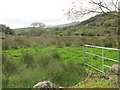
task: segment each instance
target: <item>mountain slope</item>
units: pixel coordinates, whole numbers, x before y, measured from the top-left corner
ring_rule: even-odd
[[[75,25],[79,23],[80,22],[72,22],[70,23],[57,25],[52,25],[54,26],[50,25],[46,25],[45,29],[46,28],[52,28],[59,27],[57,28],[61,27],[65,27]],[[22,28],[17,28],[12,30],[19,31],[23,31],[26,30],[24,31],[29,30],[32,28],[30,27],[26,27]]]
[[[79,24],[74,25],[66,27],[60,28],[56,30],[57,29],[53,30],[52,34],[54,32],[58,33],[57,34],[57,35],[64,36],[68,35],[67,36],[75,35],[80,36],[99,36],[110,35],[114,35],[118,33],[118,25],[117,23],[118,17],[113,14],[115,12],[109,12],[111,13],[104,14],[100,14],[90,18],[90,19],[84,21],[79,23]]]
[[[21,33],[24,33],[20,35],[25,35],[29,34],[31,35],[34,33],[41,33],[39,34],[35,34],[33,35],[55,35],[56,37],[56,35],[59,36],[104,36],[109,35],[107,36],[116,35],[118,34],[118,25],[117,20],[118,22],[118,17],[113,14],[116,12],[109,12],[106,14],[100,14],[90,18],[87,20],[81,22],[77,22],[66,24],[56,26],[47,28],[44,28],[42,31],[41,28],[34,29],[34,32],[33,29],[29,28],[27,28],[15,29],[18,31],[22,31]],[[26,31],[25,34],[23,31]],[[43,32],[44,30],[44,34]],[[29,33],[26,33],[27,32]]]
[[[51,26],[47,26],[47,28],[51,28],[60,27],[65,27],[75,25],[81,22],[70,22],[72,23],[63,24]]]

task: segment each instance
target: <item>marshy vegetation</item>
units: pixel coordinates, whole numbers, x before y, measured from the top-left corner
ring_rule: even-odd
[[[78,48],[66,48],[66,47],[61,49],[61,48],[56,49],[55,47],[50,47],[46,48],[32,48],[24,49],[26,48],[21,49],[9,50],[4,50],[3,53],[3,87],[18,87],[22,88],[22,87],[26,88],[30,88],[35,84],[40,81],[50,80],[51,81],[57,85],[66,87],[72,85],[74,85],[84,80],[87,76],[87,74],[84,67],[83,66],[83,59],[80,60],[78,61],[82,63],[76,63],[74,58],[76,58],[79,56],[74,56],[78,51],[77,52],[76,49],[81,50]],[[67,53],[71,51],[71,56],[69,56],[69,53]],[[73,60],[69,60],[72,59],[73,58]],[[75,51],[73,51],[74,49]]]
[[[82,41],[84,42],[84,43],[90,42],[90,41],[83,39],[87,37],[40,37],[16,37],[12,36],[14,37],[10,37],[3,40],[3,58],[2,56],[3,64],[3,87],[7,87],[26,88],[30,88],[38,82],[48,80],[52,82],[58,86],[62,86],[67,87],[75,85],[80,82],[84,81],[86,78],[88,74],[84,66],[84,47]],[[89,63],[100,69],[103,67],[100,65],[101,61],[99,58],[94,57],[95,61],[94,62],[90,62],[93,57],[89,56],[87,58],[89,61]],[[96,49],[86,49],[91,52],[91,51],[97,54],[101,54],[101,51]],[[116,57],[117,53],[111,54],[111,58],[116,59]],[[106,51],[106,55],[108,55],[109,57],[109,55],[114,52]],[[112,62],[107,61],[110,65],[110,66],[114,63]],[[91,41],[91,42],[96,43],[93,41],[93,37],[91,37]],[[112,43],[110,44],[117,45],[113,43]],[[106,68],[107,72],[108,68]]]
[[[84,44],[89,44],[97,46],[110,47],[118,48],[117,26],[113,24],[116,20],[115,18],[109,18],[105,20],[107,16],[103,16],[99,15],[99,17],[94,17],[88,20],[76,25],[67,27],[59,28],[36,28],[24,31],[17,31],[12,35],[8,35],[2,36],[2,56],[3,80],[2,78],[4,88],[31,88],[38,82],[48,80],[52,82],[59,87],[60,86],[68,87],[73,86],[85,80],[88,75],[89,72],[85,70],[84,63]],[[89,63],[100,69],[101,69],[101,59],[95,57],[87,56],[87,59]],[[109,58],[116,59],[117,59],[116,55],[118,55],[115,51],[115,53],[108,50],[104,51],[106,52],[105,56]],[[95,54],[101,55],[101,51],[97,49],[86,49],[90,52],[92,52]],[[110,65],[110,66],[114,64],[113,62],[108,61],[104,62]],[[94,58],[94,62],[90,61]],[[109,68],[105,68],[106,72]],[[103,22],[99,20],[103,20],[105,22]],[[108,21],[111,20],[111,23]],[[113,17],[111,16],[109,15],[109,17]]]

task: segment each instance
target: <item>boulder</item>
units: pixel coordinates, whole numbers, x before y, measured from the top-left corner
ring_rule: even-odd
[[[33,88],[57,88],[49,81],[42,81],[44,82],[38,82],[35,86],[34,84]]]
[[[110,68],[107,73],[110,74],[120,75],[120,65],[116,64],[115,64],[111,67]]]

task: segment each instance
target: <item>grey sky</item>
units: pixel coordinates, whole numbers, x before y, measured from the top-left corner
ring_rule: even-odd
[[[46,24],[47,25],[56,25],[68,23],[72,22],[74,20],[68,20],[68,19],[67,15],[64,15],[66,11],[71,6],[71,2],[77,0],[0,0],[0,24],[5,24],[11,28],[17,28],[26,27],[30,26],[31,23],[36,22],[42,22]],[[79,20],[83,20],[89,17],[85,17],[82,19]],[[85,2],[84,5],[82,6],[85,6]]]
[[[68,23],[72,21],[73,20],[68,20],[66,15],[65,17],[64,12],[65,14],[66,10],[72,5],[70,3],[73,1],[78,1],[76,0],[0,0],[0,24],[5,24],[9,26],[11,27],[9,28],[17,28],[26,27],[30,26],[31,23],[36,22],[42,22],[46,24],[47,25],[55,25]],[[79,0],[83,3],[80,7],[90,6],[88,5],[86,4],[88,3],[82,2],[86,0]],[[90,16],[87,16],[81,19],[78,19],[81,21],[86,19],[92,15],[88,15]],[[106,1],[108,0],[104,0]],[[87,7],[89,8],[91,7]]]
[[[0,22],[1,24],[5,24],[11,27],[11,28],[15,28],[24,27],[31,26],[29,25],[33,22],[42,22],[48,25],[55,25],[67,23],[72,22],[67,19],[67,16],[65,16],[63,10],[67,8],[69,6],[69,2],[71,2],[71,0],[0,0],[0,13],[1,11],[0,16]]]

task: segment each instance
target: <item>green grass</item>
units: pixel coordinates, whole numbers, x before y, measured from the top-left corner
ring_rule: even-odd
[[[83,58],[84,54],[83,55],[84,48],[83,47],[77,48],[79,47],[68,47],[60,48],[52,47],[49,47],[45,48],[26,48],[28,49],[24,48],[12,50],[3,50],[3,53],[8,57],[12,59],[16,59],[20,60],[25,53],[26,55],[26,52],[33,54],[33,56],[37,58],[38,57],[52,56],[50,55],[55,52],[59,54],[61,58],[61,60],[66,62],[69,61],[74,61],[76,63],[83,63],[84,61],[84,56]]]
[[[50,47],[39,48],[41,47],[31,48],[23,48],[17,49],[3,50],[3,87],[30,88],[35,84],[38,82],[42,81],[49,80],[56,84],[58,86],[65,86],[63,87],[73,86],[80,82],[85,80],[87,76],[87,71],[84,69],[86,68],[84,65],[84,52],[85,48],[83,46],[79,47],[68,47],[58,48],[54,46],[48,46]],[[88,64],[90,64],[99,69],[102,70],[102,59],[98,57],[90,56],[92,55],[87,55],[86,58]],[[105,57],[110,58],[117,60],[117,56],[118,54],[116,51],[104,50],[104,53]],[[102,55],[101,49],[87,48],[86,51],[92,53],[99,55]],[[105,62],[104,63],[110,66],[111,66],[118,63],[116,63],[112,61],[105,60]],[[93,70],[89,67],[86,67],[89,69],[94,72],[98,72],[94,70]],[[106,73],[109,68],[107,68],[105,67],[105,71]],[[101,83],[100,81],[98,84]]]
[[[83,47],[79,48],[73,47],[68,47],[60,48],[52,47],[48,47],[46,48],[23,48],[19,49],[3,50],[3,87],[9,87],[26,88],[30,88],[38,82],[42,81],[49,80],[54,83],[58,86],[62,86],[67,87],[71,85],[74,85],[80,82],[80,81],[84,81],[87,76],[87,74],[83,65],[83,57],[80,56],[83,55]],[[70,73],[73,72],[75,73]],[[80,53],[82,54],[79,54]]]
[[[112,85],[109,85],[107,80],[94,80],[96,81],[92,81],[85,84],[79,85],[81,86],[77,86],[75,87],[75,86],[71,88],[113,88],[110,86]]]
[[[3,55],[2,59],[3,65],[2,63],[3,73],[3,87],[26,88],[30,88],[38,82],[42,81],[49,80],[53,83],[54,83],[58,86],[62,86],[66,87],[73,86],[78,83],[85,80],[87,76],[87,71],[85,70],[84,61],[84,47],[81,47],[85,44],[89,44],[97,46],[112,47],[118,47],[117,27],[118,27],[116,23],[117,17],[112,16],[112,13],[108,13],[107,15],[98,15],[80,23],[80,24],[75,25],[67,27],[59,28],[54,28],[43,30],[30,30],[24,32],[24,31],[17,32],[16,35],[21,35],[19,36],[3,36],[2,45]],[[101,70],[102,70],[102,59],[98,57],[90,56],[92,55],[87,55],[86,57],[87,63]],[[112,58],[113,59],[118,60],[118,53],[115,51],[105,50],[104,52],[104,56],[108,58]],[[87,51],[94,54],[101,55],[102,55],[102,53],[101,49],[99,49],[87,48]],[[112,61],[105,60],[104,64],[111,66],[118,63],[116,63]],[[98,87],[102,81],[98,82],[91,82],[90,86],[94,85],[96,83]],[[88,68],[93,72],[97,72],[89,67],[86,68]],[[110,68],[104,67],[106,73],[108,69]],[[105,81],[103,86],[106,86]],[[88,86],[84,86],[82,87],[86,87]]]
[[[118,80],[118,76],[116,75],[109,75],[109,76],[104,74],[96,73],[96,76],[92,75],[94,76],[87,78],[84,82],[80,83],[76,86],[72,86],[68,88],[118,88],[119,87]],[[108,78],[110,79],[108,79],[104,78],[101,76],[104,76]]]

